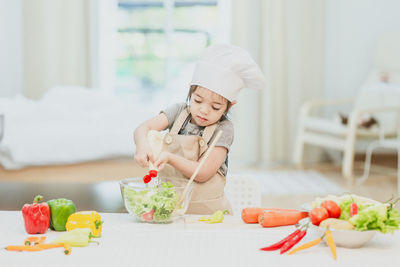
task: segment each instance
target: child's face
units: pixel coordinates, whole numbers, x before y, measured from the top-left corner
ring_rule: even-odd
[[[195,123],[200,126],[207,126],[219,121],[222,116],[227,109],[228,101],[223,97],[201,86],[197,86],[197,88],[192,94],[190,100],[190,112]]]

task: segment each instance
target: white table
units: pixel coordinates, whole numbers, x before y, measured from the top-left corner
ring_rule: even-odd
[[[293,255],[280,255],[278,251],[268,252],[259,251],[259,248],[270,244],[283,238],[294,230],[294,226],[270,228],[262,228],[258,224],[248,225],[243,223],[240,218],[226,216],[223,223],[214,225],[198,222],[196,216],[190,216],[171,224],[164,225],[137,223],[127,214],[101,213],[104,222],[102,238],[98,239],[100,245],[91,244],[87,247],[81,248],[73,247],[71,255],[64,255],[61,248],[52,249],[38,252],[12,252],[1,249],[0,254],[0,266],[38,266],[43,267],[52,266],[141,266],[199,266],[203,267],[214,266],[319,266],[371,266],[375,267],[392,266],[398,266],[400,259],[400,233],[383,235],[378,233],[365,247],[358,249],[337,248],[338,260],[334,261],[328,247],[324,243]],[[24,239],[28,236],[24,229],[22,216],[20,211],[0,211],[0,248],[9,245],[22,244]],[[46,234],[48,243],[53,240],[61,233],[48,230]],[[306,235],[302,242],[306,242],[317,237],[311,232]]]

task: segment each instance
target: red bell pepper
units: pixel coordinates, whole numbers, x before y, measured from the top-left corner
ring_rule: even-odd
[[[22,214],[24,219],[25,229],[28,234],[42,234],[46,232],[49,227],[50,223],[50,208],[48,204],[44,202],[42,203],[37,203],[43,199],[43,197],[39,195],[34,198],[33,204],[25,204],[22,209]]]

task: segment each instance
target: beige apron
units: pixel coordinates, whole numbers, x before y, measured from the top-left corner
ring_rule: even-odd
[[[207,144],[212,136],[217,126],[217,123],[206,127],[202,136],[192,135],[177,135],[189,115],[188,109],[184,109],[180,114],[174,123],[169,133],[166,134],[163,139],[162,151],[167,151],[183,157],[189,160],[198,161],[208,148]],[[231,206],[224,193],[224,189],[226,180],[223,174],[219,171],[210,179],[204,183],[194,182],[194,186],[190,203],[186,213],[189,214],[211,214],[218,210],[228,210],[232,214]],[[169,181],[176,185],[180,185],[187,182],[188,178],[169,164],[166,164],[164,168],[160,171],[159,176],[164,180]]]

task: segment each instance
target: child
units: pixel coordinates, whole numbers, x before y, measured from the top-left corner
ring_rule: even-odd
[[[264,85],[264,77],[260,69],[247,52],[241,48],[229,45],[217,44],[209,47],[202,53],[196,65],[187,99],[189,104],[181,103],[173,105],[162,111],[159,115],[144,122],[135,130],[134,135],[136,147],[135,160],[143,167],[148,166],[150,160],[159,171],[159,176],[166,180],[177,181],[190,178],[208,147],[219,130],[223,131],[221,137],[205,162],[195,179],[195,184],[187,213],[196,214],[211,214],[218,210],[232,210],[224,194],[225,178],[227,174],[229,149],[233,141],[233,125],[226,115],[229,109],[236,104],[236,96],[242,88],[250,88],[261,89]],[[157,158],[153,158],[153,153],[147,139],[147,133],[151,130],[161,131],[168,128],[169,132],[164,136],[162,149]]]

